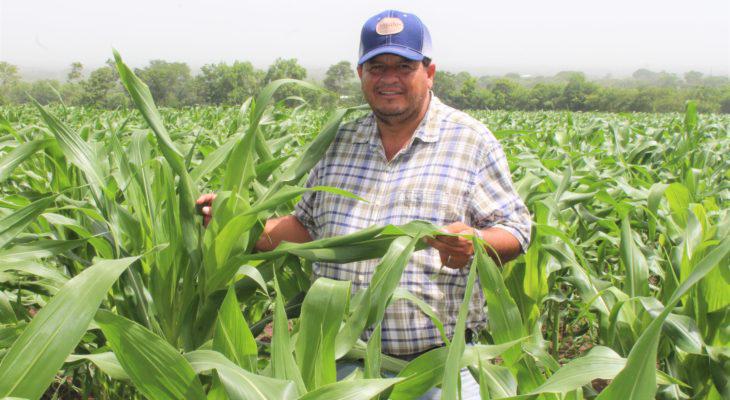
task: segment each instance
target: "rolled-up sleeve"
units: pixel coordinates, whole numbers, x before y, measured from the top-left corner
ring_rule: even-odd
[[[301,195],[300,201],[295,206],[294,215],[308,231],[311,237],[315,239],[319,238],[318,233],[314,219],[314,207],[318,193],[317,191],[308,191]],[[318,185],[319,173],[320,165],[323,161],[320,161],[309,174],[305,187],[310,188]]]
[[[470,191],[468,214],[475,227],[481,229],[495,227],[505,230],[513,235],[519,242],[524,253],[528,247],[530,242],[531,220],[529,212],[513,186],[510,172],[506,157],[499,143],[493,143],[485,152],[475,173],[473,187]]]

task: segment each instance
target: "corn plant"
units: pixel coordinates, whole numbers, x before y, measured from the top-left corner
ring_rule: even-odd
[[[334,187],[302,188],[307,173],[323,155],[342,121],[359,109],[336,110],[328,114],[301,106],[290,110],[272,100],[278,87],[293,84],[320,91],[308,83],[289,80],[275,81],[235,111],[213,107],[180,110],[158,109],[147,88],[115,53],[118,73],[137,109],[99,113],[90,109],[27,107],[3,109],[0,121],[0,358],[0,397],[87,396],[102,398],[327,399],[414,398],[439,385],[444,399],[458,399],[459,371],[467,367],[480,385],[482,398],[582,399],[723,398],[730,394],[727,378],[730,264],[728,160],[730,120],[726,117],[698,115],[692,102],[684,115],[636,115],[476,112],[505,144],[517,189],[534,217],[532,245],[522,257],[500,268],[486,253],[478,237],[453,338],[442,334],[445,344],[407,363],[381,353],[379,328],[386,306],[397,299],[413,302],[444,332],[440,312],[397,285],[409,257],[439,228],[418,220],[402,226],[383,226],[303,244],[284,243],[269,253],[252,251],[267,218],[288,213],[305,190],[321,190],[354,197]],[[352,294],[350,283],[321,278],[310,282],[311,262],[346,262],[380,258],[369,288]],[[475,345],[466,345],[464,337],[468,301],[475,290],[483,290],[490,322]],[[193,203],[201,190],[217,191],[212,222],[204,230]],[[363,369],[337,383],[336,362],[346,359],[363,359]],[[374,330],[367,343],[359,339],[366,328]]]

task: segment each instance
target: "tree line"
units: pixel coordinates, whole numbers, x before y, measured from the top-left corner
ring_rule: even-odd
[[[582,72],[566,71],[550,76],[529,76],[514,74],[499,76],[474,76],[466,72],[453,73],[437,70],[433,92],[444,102],[460,109],[551,110],[622,112],[682,112],[686,100],[696,100],[700,112],[730,113],[730,79],[726,76],[706,76],[694,70],[681,75],[640,69],[627,78],[616,79],[609,77],[590,80]],[[265,70],[255,68],[250,62],[236,61],[231,64],[223,63],[205,64],[196,75],[186,63],[153,60],[145,67],[135,69],[135,73],[147,84],[158,106],[181,107],[200,105],[239,105],[249,97],[256,94],[263,85],[280,78],[307,79],[307,70],[294,59],[279,58]],[[105,65],[86,73],[81,63],[72,63],[65,81],[47,79],[30,82],[22,80],[17,66],[0,61],[0,105],[29,103],[31,96],[43,104],[58,102],[68,105],[102,108],[128,107],[130,102],[120,83],[117,72],[111,59]],[[352,64],[346,60],[329,67],[322,81],[316,83],[324,86],[328,91],[311,91],[291,86],[284,87],[278,94],[278,99],[296,103],[297,98],[319,106],[360,104],[364,102]]]

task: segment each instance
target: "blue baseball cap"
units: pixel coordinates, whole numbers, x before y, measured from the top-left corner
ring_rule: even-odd
[[[372,58],[385,53],[395,54],[414,61],[420,61],[426,58],[432,58],[432,46],[430,34],[427,28],[416,15],[394,10],[386,10],[368,19],[363,26],[361,35],[358,66]]]

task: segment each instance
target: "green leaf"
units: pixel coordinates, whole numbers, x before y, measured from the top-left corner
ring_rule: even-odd
[[[67,159],[79,169],[83,173],[91,187],[98,201],[105,186],[106,177],[102,175],[103,169],[98,159],[94,158],[92,148],[75,132],[70,129],[57,118],[49,112],[34,99],[31,100],[39,111],[44,121],[56,138],[59,145]]]
[[[283,297],[279,288],[278,281],[274,274],[274,285],[276,293],[273,330],[273,334],[271,344],[271,368],[274,378],[294,381],[299,392],[303,394],[307,392],[302,376],[292,353],[293,350],[289,333],[288,321],[284,306]]]
[[[103,331],[109,345],[113,350],[118,360],[138,390],[145,396],[152,399],[205,399],[203,388],[192,367],[180,353],[163,339],[135,322],[101,309],[96,316],[96,321]]]
[[[59,291],[37,314],[10,348],[0,363],[0,396],[9,396],[39,398],[51,383],[57,371],[85,333],[95,313],[111,286],[119,276],[137,257],[115,260],[101,260],[83,271],[64,285]]]
[[[364,108],[356,107],[357,108],[338,109],[329,117],[321,131],[317,135],[314,140],[310,142],[296,159],[288,166],[271,186],[263,198],[267,198],[277,193],[279,189],[285,185],[297,184],[303,176],[309,173],[319,160],[323,157],[337,133],[342,120],[350,113]]]
[[[14,212],[0,220],[0,248],[2,248],[20,233],[26,226],[32,222],[52,204],[57,195],[51,195],[40,199],[19,210]]]
[[[436,311],[433,306],[427,303],[404,288],[398,287],[393,294],[392,301],[403,299],[409,301],[418,307],[423,313],[429,317],[439,331],[442,339],[448,345],[450,341],[445,333],[443,323],[439,318]]]
[[[30,244],[21,244],[10,247],[6,249],[0,250],[0,262],[13,262],[33,260],[55,256],[80,246],[86,243],[88,239],[78,239],[76,240],[39,240]]]
[[[395,386],[390,396],[391,400],[397,400],[416,399],[441,381],[444,375],[444,368],[448,353],[448,348],[444,347],[440,347],[429,351],[421,355],[407,364],[405,368],[399,373],[397,377],[406,379]]]
[[[393,378],[390,379],[355,379],[333,383],[322,387],[314,391],[310,392],[299,398],[299,400],[369,400],[376,396],[403,379]]]
[[[295,385],[290,381],[282,380],[254,374],[237,366],[218,352],[207,350],[197,350],[183,355],[197,374],[212,370],[216,371],[228,395],[231,400],[294,400],[298,395]]]
[[[665,189],[664,194],[666,198],[672,214],[672,217],[679,227],[682,228],[686,227],[688,215],[688,210],[691,199],[689,190],[683,185],[675,182],[671,184]]]
[[[68,356],[65,361],[67,363],[73,362],[81,360],[86,360],[90,361],[99,368],[99,369],[110,377],[117,380],[130,380],[129,375],[124,370],[112,351],[93,354],[73,354]]]
[[[250,330],[241,312],[233,285],[230,285],[225,298],[218,312],[218,317],[216,321],[216,329],[213,341],[213,349],[220,352],[239,366],[247,370],[257,372],[258,348],[253,335]]]
[[[322,277],[316,280],[309,289],[302,305],[300,317],[300,328],[295,347],[297,364],[302,374],[303,381],[309,391],[336,381],[335,340],[349,305],[350,293],[350,282],[334,280]]]
[[[548,393],[560,393],[565,394],[588,384],[595,379],[613,379],[621,370],[626,365],[626,360],[620,356],[610,348],[601,346],[596,346],[589,351],[587,355],[574,359],[559,369],[544,383],[532,391],[531,394]]]
[[[441,399],[454,399],[458,397],[459,391],[459,384],[461,365],[461,360],[466,346],[465,339],[466,319],[468,315],[473,292],[473,288],[477,274],[477,269],[476,264],[480,262],[486,262],[483,258],[488,257],[483,250],[482,245],[475,236],[473,239],[473,243],[475,250],[475,256],[468,274],[464,298],[460,306],[452,340],[448,348],[448,353],[444,369],[444,376],[442,382],[442,386]]]
[[[136,76],[122,60],[118,52],[114,49],[114,56],[121,81],[130,95],[135,105],[155,134],[159,148],[168,164],[180,179],[178,193],[180,201],[179,208],[180,220],[185,246],[189,253],[195,252],[198,246],[197,239],[198,228],[194,225],[195,221],[194,209],[195,189],[191,178],[187,171],[182,153],[176,148],[165,127],[147,85]]]
[[[663,310],[650,324],[642,334],[631,350],[629,354],[626,366],[603,392],[598,395],[597,400],[616,399],[653,399],[656,389],[656,368],[657,348],[660,337],[662,325],[674,306],[687,291],[706,275],[724,259],[730,251],[730,238],[726,238],[700,261],[690,275],[674,292]]]
[[[479,370],[477,371],[480,377],[480,389],[486,387],[491,397],[498,399],[517,395],[517,383],[514,376],[508,368],[501,366],[488,363],[485,363],[480,365]]]
[[[696,102],[692,100],[688,100],[685,105],[684,127],[687,135],[691,135],[695,131],[698,121],[697,111],[697,107]]]
[[[11,151],[0,158],[0,184],[11,176],[14,169],[37,152],[42,149],[48,144],[49,140],[45,139],[40,139],[20,144]]]
[[[648,278],[649,272],[648,265],[644,256],[635,242],[628,217],[624,215],[621,225],[621,236],[620,251],[621,257],[626,273],[626,284],[628,287],[628,293],[631,297],[646,296],[649,294]]]
[[[401,278],[403,271],[415,248],[416,243],[422,239],[418,236],[411,238],[404,235],[393,240],[387,251],[376,268],[370,283],[358,305],[354,309],[337,337],[336,344],[336,357],[340,358],[350,350],[365,328],[382,320],[386,307]]]
[[[514,300],[511,296],[507,288],[496,264],[486,253],[482,246],[475,246],[475,263],[479,276],[479,280],[483,290],[488,308],[491,332],[496,344],[506,343],[526,337],[527,333],[522,323],[522,317]],[[519,358],[519,348],[514,348],[504,353],[504,358],[509,366]]]
[[[701,355],[704,344],[702,337],[694,321],[689,316],[674,314],[669,314],[662,329],[678,348],[685,352],[695,354]],[[650,297],[643,297],[639,299],[644,308],[648,311],[652,318],[656,318],[664,308],[662,304],[656,298]]]
[[[381,378],[382,350],[382,334],[381,323],[378,323],[374,328],[372,333],[369,338],[367,344],[366,355],[364,361],[364,378],[375,379]]]

